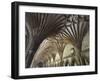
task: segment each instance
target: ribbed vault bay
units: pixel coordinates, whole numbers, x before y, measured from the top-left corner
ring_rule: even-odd
[[[89,16],[87,15],[68,14],[56,14],[38,13],[32,13],[26,12],[25,17],[25,29],[26,27],[25,34],[25,66],[26,68],[35,67],[50,67],[67,66],[74,66],[85,65],[89,65]]]

